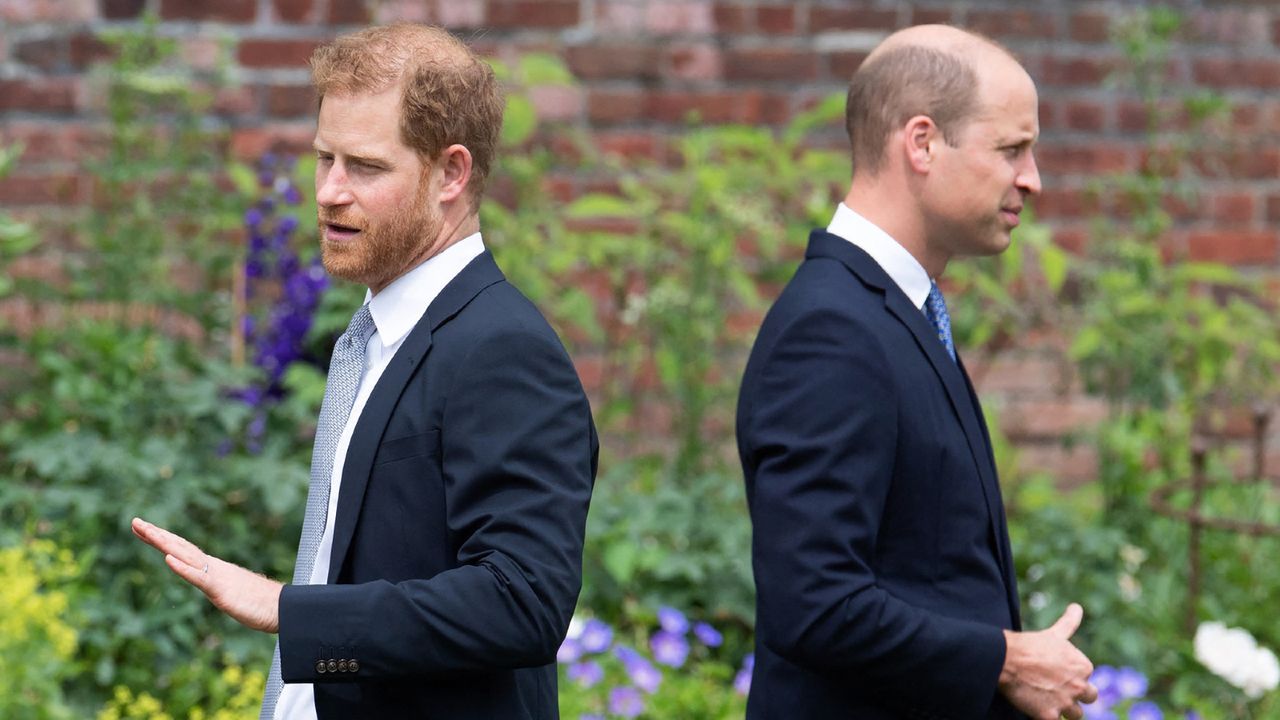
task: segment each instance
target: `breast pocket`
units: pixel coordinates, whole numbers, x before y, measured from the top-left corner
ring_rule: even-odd
[[[440,451],[440,433],[438,429],[400,437],[385,441],[379,446],[373,465],[378,466],[406,459],[438,456]]]

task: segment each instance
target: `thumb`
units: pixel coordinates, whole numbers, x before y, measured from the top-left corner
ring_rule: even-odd
[[[1083,613],[1082,607],[1076,603],[1070,603],[1063,614],[1047,631],[1055,635],[1064,640],[1068,639],[1074,634],[1081,624]]]

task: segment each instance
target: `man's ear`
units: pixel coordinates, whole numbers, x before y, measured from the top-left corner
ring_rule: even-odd
[[[439,199],[442,203],[453,201],[465,194],[471,178],[472,164],[472,157],[470,151],[464,146],[460,144],[453,144],[442,151],[438,158],[437,165],[440,169],[440,174],[438,180],[440,184],[440,192]]]
[[[941,132],[932,119],[924,115],[918,115],[909,119],[903,128],[902,143],[902,148],[908,164],[913,171],[922,174],[927,174],[931,168],[938,143],[942,140]]]

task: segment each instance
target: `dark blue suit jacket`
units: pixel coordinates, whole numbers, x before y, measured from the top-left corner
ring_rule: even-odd
[[[588,404],[573,365],[556,336],[535,307],[507,282],[489,253],[485,251],[444,288],[406,338],[375,387],[357,423],[346,460],[337,508],[328,586],[286,586],[280,599],[280,648],[285,682],[314,682],[318,718],[546,719],[558,717],[555,657],[579,595],[585,522],[599,448]]]
[[[1018,600],[1001,496],[984,419],[963,367],[950,359],[926,317],[868,254],[840,237],[815,230],[803,263],[764,321],[745,372],[737,416],[738,441],[753,526],[753,564],[758,595],[755,673],[748,703],[748,719],[1020,718],[996,691],[1006,647],[1001,628],[1019,628]]]

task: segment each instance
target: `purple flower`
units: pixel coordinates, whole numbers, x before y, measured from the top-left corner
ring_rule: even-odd
[[[1114,683],[1114,687],[1122,699],[1133,699],[1145,696],[1148,686],[1148,680],[1144,674],[1131,667],[1124,667],[1118,671]]]
[[[664,631],[671,633],[681,635],[685,634],[689,628],[689,624],[687,619],[683,613],[669,606],[661,606],[658,611],[658,621]]]
[[[1100,701],[1090,704],[1082,704],[1085,720],[1119,720],[1116,714],[1107,706]]]
[[[1157,705],[1149,701],[1136,702],[1129,710],[1128,715],[1128,720],[1163,720],[1163,713]]]
[[[578,642],[574,640],[566,638],[558,650],[557,655],[557,662],[563,664],[568,664],[577,662],[582,654],[582,649]]]
[[[661,672],[651,664],[648,660],[635,650],[625,646],[615,646],[614,651],[615,655],[623,664],[625,669],[632,681],[639,687],[649,693],[655,692],[661,683],[662,677]]]
[[[705,646],[712,648],[719,647],[723,641],[723,636],[715,628],[708,624],[700,621],[693,626],[693,633]]]
[[[601,653],[608,649],[612,641],[612,630],[608,624],[600,620],[593,618],[584,623],[579,641],[584,651],[592,653]]]
[[[263,212],[258,207],[252,207],[244,213],[244,224],[250,228],[253,229],[262,223],[264,216]]]
[[[1098,700],[1093,704],[1104,710],[1121,700],[1118,686],[1119,672],[1114,666],[1102,665],[1096,667],[1089,681],[1098,689]]]
[[[735,677],[733,685],[736,692],[741,695],[745,696],[749,694],[754,667],[754,654],[752,653],[744,657],[742,668],[738,672]]]
[[[609,713],[626,718],[635,718],[644,711],[644,700],[640,693],[637,689],[629,687],[618,687],[610,690],[609,697]]]
[[[284,201],[290,205],[299,205],[302,201],[302,196],[298,188],[292,185],[285,189],[283,196]]]
[[[604,716],[597,714],[591,713],[586,714],[579,715],[579,720],[605,720]]]
[[[281,219],[277,227],[277,231],[281,236],[286,236],[292,233],[298,228],[299,224],[298,220],[292,216],[286,216]]]
[[[587,661],[585,662],[575,663],[568,668],[567,675],[569,679],[577,682],[584,687],[592,687],[603,679],[604,675],[603,670],[599,664],[593,661]]]
[[[687,640],[681,635],[674,634],[663,630],[654,634],[650,640],[650,644],[655,660],[660,663],[676,668],[682,667],[685,662],[690,649]]]

